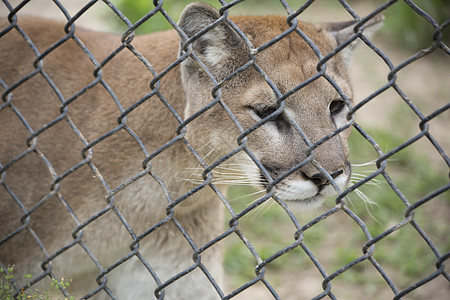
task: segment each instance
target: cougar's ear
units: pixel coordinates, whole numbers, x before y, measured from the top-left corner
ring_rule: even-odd
[[[246,53],[245,43],[235,31],[224,21],[211,28],[193,41],[192,40],[193,53],[213,72],[221,70],[222,73],[225,69],[229,69],[236,64],[237,57],[244,57]],[[189,5],[184,9],[180,17],[178,24],[187,36],[189,38],[201,31],[221,17],[218,11],[213,7],[201,2],[197,2]],[[191,59],[187,59],[184,64],[187,68],[196,69],[200,67]],[[180,43],[180,54],[185,46],[186,39],[181,38]]]
[[[356,21],[350,21],[346,22],[326,23],[319,25],[322,29],[328,32],[336,41],[338,46],[342,44],[352,36],[355,34],[354,29]],[[374,35],[377,30],[381,27],[384,19],[384,15],[378,15],[368,20],[364,25],[363,35],[369,38]],[[350,63],[352,58],[354,46],[360,42],[360,38],[355,40],[347,46],[348,50],[343,52],[345,62],[348,64]]]

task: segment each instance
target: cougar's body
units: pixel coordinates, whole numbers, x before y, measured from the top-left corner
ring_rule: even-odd
[[[72,278],[70,292],[80,298],[98,286],[96,279],[103,270],[116,263],[117,267],[99,277],[98,282],[119,299],[150,299],[158,285],[156,279],[163,283],[200,261],[218,284],[222,284],[222,252],[220,244],[209,247],[198,256],[177,226],[181,225],[197,247],[203,246],[223,232],[223,204],[209,185],[174,206],[170,205],[203,181],[201,164],[191,151],[191,146],[208,165],[236,148],[240,131],[220,105],[216,105],[181,129],[179,120],[185,120],[215,99],[210,93],[215,84],[194,59],[187,58],[155,82],[151,71],[130,49],[136,49],[158,74],[183,55],[183,39],[175,30],[134,37],[129,47],[110,57],[121,44],[121,37],[77,28],[74,34],[98,61],[93,63],[72,37],[39,60],[32,49],[14,27],[0,39],[0,77],[10,90],[0,87],[6,106],[0,112],[0,161],[3,169],[0,192],[0,254],[0,262],[6,266],[14,265],[17,274],[31,273],[35,278],[43,273],[43,268],[57,277]],[[276,178],[305,159],[308,147],[291,122],[298,123],[313,144],[346,122],[346,106],[330,111],[330,103],[342,98],[333,86],[322,77],[287,98],[282,118],[277,116],[247,136],[247,146],[266,169],[271,178],[265,178],[247,154],[241,151],[222,164],[224,168],[231,166],[262,190],[271,179]],[[256,61],[283,94],[317,73],[318,55],[294,32],[256,56]],[[221,98],[246,130],[277,109],[277,94],[252,66],[221,87]],[[193,42],[190,50],[219,82],[249,60],[250,48],[228,24],[222,23]],[[296,209],[315,205],[336,192],[326,177],[309,163],[276,185],[276,195]],[[334,179],[337,186],[344,189],[350,175],[346,141],[350,132],[346,129],[317,148],[313,157]],[[217,292],[203,271],[197,267],[160,291],[168,299],[218,299]],[[256,48],[288,29],[286,17],[239,17],[232,19]],[[18,17],[18,24],[32,41],[40,54],[67,35],[62,23],[31,17]],[[298,26],[324,53],[328,53],[353,32],[348,26],[327,24],[315,26],[300,22]],[[187,36],[191,36],[219,17],[216,10],[204,4],[198,3],[187,6],[178,23]],[[327,71],[351,100],[346,56],[340,54],[328,62]],[[225,192],[220,180],[234,176],[215,169],[212,180]],[[122,113],[140,99],[148,96],[147,100],[127,114]],[[147,160],[147,156],[165,145],[169,147]],[[94,298],[107,298],[107,291],[101,290]],[[142,261],[146,261],[158,278],[153,277]],[[15,84],[29,74],[33,74],[19,86]],[[2,19],[1,30],[10,24]],[[30,131],[35,132],[47,127],[34,137]],[[128,254],[130,259],[117,263]],[[95,64],[104,62],[100,69]]]

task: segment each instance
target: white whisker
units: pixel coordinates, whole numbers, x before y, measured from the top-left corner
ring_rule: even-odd
[[[371,199],[359,189],[358,188],[354,190],[355,194],[362,200],[363,200],[364,205],[369,216],[375,221],[380,224],[382,223],[371,213],[371,207],[368,207],[374,205],[378,205],[376,202]],[[364,184],[367,185],[369,184],[373,185],[378,186],[380,185],[378,184],[383,182],[380,180],[372,179],[372,180]],[[348,195],[346,198],[351,204],[355,209],[355,206],[352,200]],[[355,183],[353,176],[354,177],[352,174],[352,178],[349,183],[349,187]],[[371,181],[375,181],[376,182],[371,182]]]
[[[260,206],[257,208],[261,208],[258,210],[260,210],[264,209],[264,211],[260,212],[259,216],[263,216],[276,202],[271,199],[269,199]],[[264,208],[264,206],[268,206],[265,209]]]
[[[373,201],[368,197],[363,192],[358,189],[355,190],[355,191],[360,198],[363,199],[364,204],[369,215],[369,216],[379,224],[383,224],[371,213],[369,206],[375,205],[379,205],[377,203]]]
[[[352,174],[350,180],[353,184],[359,181],[366,179],[368,176],[369,175],[357,174]],[[375,177],[373,178],[372,178],[365,184],[380,185],[386,182],[385,181],[381,179]]]
[[[376,160],[374,160],[364,163],[359,164],[353,163],[350,165],[353,167],[357,167],[355,168],[359,167],[374,166],[376,165]]]
[[[235,201],[247,198],[263,193],[265,193],[265,190],[259,190],[257,191],[243,195],[236,198],[230,199],[228,200],[231,201]]]
[[[348,203],[353,207],[351,208],[356,209],[356,207],[353,202],[351,198],[350,196],[349,198],[348,194],[345,198],[347,203]]]

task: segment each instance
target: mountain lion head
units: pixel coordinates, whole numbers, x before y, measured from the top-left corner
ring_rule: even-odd
[[[345,187],[349,180],[351,172],[347,142],[352,124],[349,107],[353,97],[347,68],[351,59],[351,47],[354,42],[329,59],[321,61],[319,56],[324,57],[353,35],[354,22],[321,24],[315,26],[299,21],[292,26],[288,24],[285,17],[272,16],[264,17],[240,17],[232,19],[249,41],[244,40],[226,19],[200,35],[196,35],[221,17],[215,9],[200,2],[187,7],[180,19],[179,24],[189,39],[181,45],[180,56],[191,54],[183,63],[181,68],[182,80],[188,98],[184,117],[188,118],[211,105],[202,116],[196,118],[187,127],[187,139],[203,152],[206,162],[211,163],[220,158],[220,153],[229,153],[240,145],[244,150],[233,155],[227,162],[232,166],[231,170],[240,169],[245,173],[246,181],[252,183],[259,189],[273,189],[274,194],[294,208],[314,207],[320,204],[324,198]],[[365,34],[371,34],[376,30],[383,17],[379,17],[367,24]],[[233,180],[233,173],[217,171],[218,183],[223,176]],[[268,47],[266,43],[282,35],[286,35]],[[232,121],[234,116],[238,123]]]

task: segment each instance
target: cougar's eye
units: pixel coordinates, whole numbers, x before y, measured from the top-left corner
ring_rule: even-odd
[[[258,108],[252,107],[254,108],[251,108],[256,114],[260,119],[263,119],[267,117],[275,112],[277,108],[275,107],[270,107]],[[275,118],[277,118],[276,116]]]
[[[285,117],[283,113],[281,113],[277,115],[272,117],[269,122],[272,122],[277,126],[278,130],[283,131],[287,131],[290,127],[290,125],[288,121]],[[277,109],[276,107],[250,107],[251,110],[255,113],[258,118],[263,119],[273,114]]]
[[[340,99],[335,99],[337,100],[333,100],[329,105],[330,114],[333,116],[338,114],[344,109],[346,105],[344,100]]]

